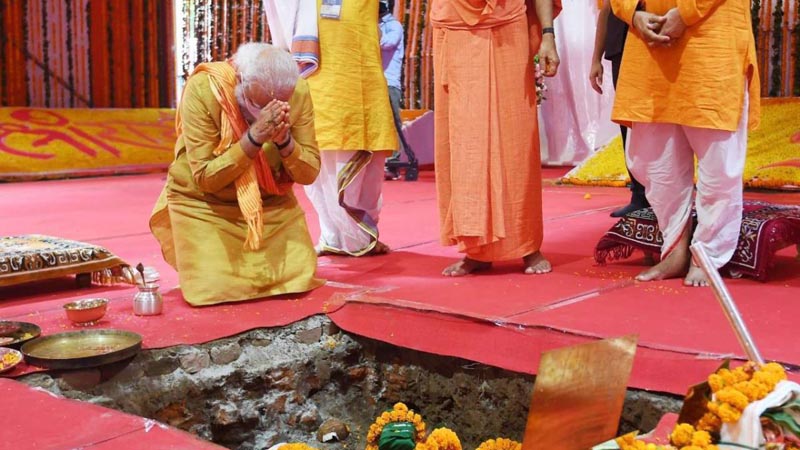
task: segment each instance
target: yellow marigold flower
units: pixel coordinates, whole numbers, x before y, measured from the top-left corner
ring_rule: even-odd
[[[781,377],[781,379],[786,379],[786,373],[784,367],[779,364],[774,362],[769,363],[765,364],[761,367],[762,372],[763,371],[779,374]]]
[[[695,446],[702,447],[706,447],[711,444],[711,436],[708,432],[704,431],[695,431],[692,436],[691,440],[691,444]]]
[[[508,439],[502,438],[498,438],[496,439],[490,439],[480,444],[477,450],[521,450],[522,445],[519,442]]]
[[[731,385],[736,383],[737,381],[736,377],[733,373],[733,372],[728,369],[719,369],[721,370],[717,373],[723,380],[726,385]]]
[[[738,421],[741,417],[741,410],[737,409],[726,403],[724,403],[720,406],[718,415],[723,422],[728,423],[733,423]]]
[[[716,393],[717,399],[720,403],[727,403],[741,411],[745,409],[749,402],[746,396],[742,393],[732,387],[727,387]]]
[[[713,374],[709,376],[708,381],[710,388],[715,393],[721,389],[726,386],[724,379],[718,374]]]
[[[635,440],[637,433],[635,432],[631,432],[621,436],[617,437],[615,440],[616,441],[618,445],[625,444],[632,444]]]
[[[770,392],[774,389],[777,384],[784,379],[778,373],[762,371],[754,373],[753,381],[755,382],[764,384]]]
[[[426,442],[439,449],[444,450],[463,450],[459,439],[455,432],[446,428],[436,428],[427,438]]]
[[[316,450],[315,448],[303,443],[288,443],[279,447],[280,450]]]
[[[403,411],[404,412],[409,410],[409,408],[404,403],[400,402],[399,402],[394,405],[393,410],[399,411]]]
[[[721,421],[719,417],[713,412],[709,411],[702,417],[698,423],[697,428],[699,430],[701,430],[715,433],[719,431],[721,427]]]
[[[690,444],[692,439],[692,436],[694,432],[694,428],[691,424],[681,423],[676,426],[670,435],[670,441],[675,445],[680,446],[684,446]]]
[[[750,379],[752,375],[752,366],[745,365],[739,367],[735,369],[732,373],[735,379],[734,385],[737,382],[746,381]]]

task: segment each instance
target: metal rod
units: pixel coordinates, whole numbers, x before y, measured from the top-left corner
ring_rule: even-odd
[[[696,262],[702,269],[705,273],[714,292],[725,314],[749,360],[763,365],[764,361],[754,342],[732,297],[726,287],[718,271],[713,265],[705,250],[698,244],[693,244],[690,248]]]

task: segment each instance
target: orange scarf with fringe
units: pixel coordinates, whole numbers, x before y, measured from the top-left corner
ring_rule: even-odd
[[[275,195],[284,195],[286,190],[278,186],[263,152],[259,151],[249,168],[234,181],[238,204],[248,226],[248,231],[244,246],[252,250],[260,248],[263,235],[263,207],[259,186],[267,193]],[[209,79],[211,90],[222,109],[220,132],[220,141],[214,151],[215,155],[220,156],[250,128],[241,113],[235,96],[236,76],[235,68],[228,62],[214,62],[199,64],[191,74],[206,73]],[[179,137],[182,133],[182,120],[179,107],[176,113],[176,131]]]

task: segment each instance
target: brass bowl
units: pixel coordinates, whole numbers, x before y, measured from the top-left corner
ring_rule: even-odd
[[[79,326],[91,326],[96,324],[106,313],[108,304],[108,299],[102,298],[91,298],[68,303],[63,306],[65,310],[68,319]]]
[[[141,335],[127,331],[110,329],[91,329],[76,331],[64,332],[37,338],[24,344],[21,349],[27,363],[37,366],[53,369],[74,369],[99,366],[124,360],[135,356],[141,348],[142,342]]]

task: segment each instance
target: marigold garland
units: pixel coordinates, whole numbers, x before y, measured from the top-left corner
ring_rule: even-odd
[[[712,444],[712,437],[708,432],[696,429],[692,426],[688,424],[678,424],[670,435],[671,445],[662,445],[651,443],[646,443],[636,439],[636,433],[631,433],[615,439],[621,450],[718,450],[717,446]]]
[[[715,433],[719,432],[722,423],[733,423],[739,420],[744,409],[751,403],[762,399],[775,389],[776,384],[787,378],[784,368],[776,363],[768,363],[759,367],[755,363],[749,362],[733,370],[727,369],[721,369],[716,373],[709,376],[708,381],[714,397],[708,404],[708,412],[697,425],[699,429]]]
[[[735,423],[740,419],[744,409],[751,403],[762,399],[775,389],[776,385],[787,378],[784,368],[776,363],[769,363],[759,366],[751,361],[733,370],[724,368],[709,376],[708,382],[714,397],[707,404],[708,410],[695,426],[685,423],[677,424],[670,436],[670,445],[649,444],[636,439],[636,433],[630,433],[615,439],[622,450],[717,450],[713,436],[718,434],[723,423]]]
[[[493,439],[487,440],[480,444],[477,450],[521,450],[522,448],[521,443],[510,439],[502,438]]]
[[[383,412],[370,427],[368,432],[366,450],[378,450],[378,442],[384,427],[391,422],[408,422],[413,423],[416,431],[416,443],[421,443],[425,440],[426,432],[426,426],[420,415],[411,410],[403,403],[399,402],[393,406],[393,410]]]

